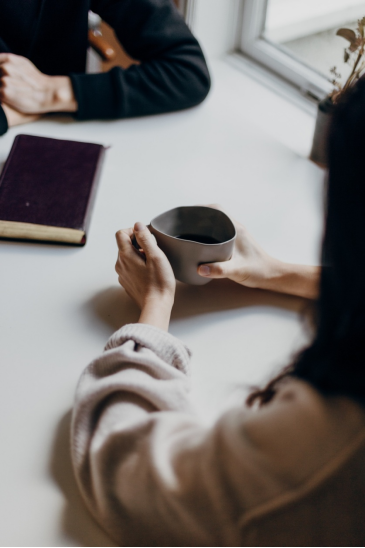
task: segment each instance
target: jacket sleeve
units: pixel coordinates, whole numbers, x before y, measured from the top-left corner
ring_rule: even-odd
[[[0,136],[6,133],[8,129],[8,124],[6,116],[4,111],[0,103]]]
[[[102,17],[114,29],[119,40],[129,55],[141,62],[125,70],[117,66],[107,73],[95,74],[72,74],[71,79],[79,107],[77,115],[78,119],[100,119],[123,118],[162,113],[188,108],[198,104],[206,97],[210,87],[210,77],[201,48],[173,4],[171,0],[94,0],[91,4],[91,9]]]

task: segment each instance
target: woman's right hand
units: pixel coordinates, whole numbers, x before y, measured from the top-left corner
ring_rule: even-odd
[[[198,272],[202,277],[217,278],[228,278],[242,285],[253,288],[263,287],[267,279],[271,277],[278,261],[267,254],[259,245],[241,223],[234,221],[237,234],[232,258],[228,261],[200,265]]]
[[[252,288],[259,288],[293,295],[310,299],[318,298],[321,267],[287,263],[274,258],[267,254],[259,245],[241,223],[235,221],[235,225],[237,234],[232,258],[228,261],[200,265],[198,269],[199,276],[213,278],[227,278],[242,285]]]

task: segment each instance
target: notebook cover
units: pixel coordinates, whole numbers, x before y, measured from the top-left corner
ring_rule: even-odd
[[[28,135],[18,135],[15,139],[10,153],[0,177],[0,220],[75,229],[87,232],[90,221],[91,210],[95,196],[97,183],[105,148],[98,144],[55,139]],[[86,236],[80,244],[86,243]]]

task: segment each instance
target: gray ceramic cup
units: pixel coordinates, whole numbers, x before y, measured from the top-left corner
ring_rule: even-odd
[[[200,264],[206,263],[226,261],[230,259],[232,255],[236,233],[234,224],[225,213],[213,208],[201,206],[189,206],[187,207],[179,207],[168,211],[154,218],[151,222],[149,228],[151,232],[155,237],[159,246],[163,250],[170,262],[176,279],[182,282],[195,285],[203,285],[208,283],[211,279],[199,276],[197,269]]]

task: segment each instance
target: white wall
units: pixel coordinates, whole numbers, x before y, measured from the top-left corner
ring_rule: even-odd
[[[236,31],[240,2],[239,0],[193,0],[192,29],[195,35],[198,39],[205,53],[210,59],[219,57],[234,49],[236,42]]]

